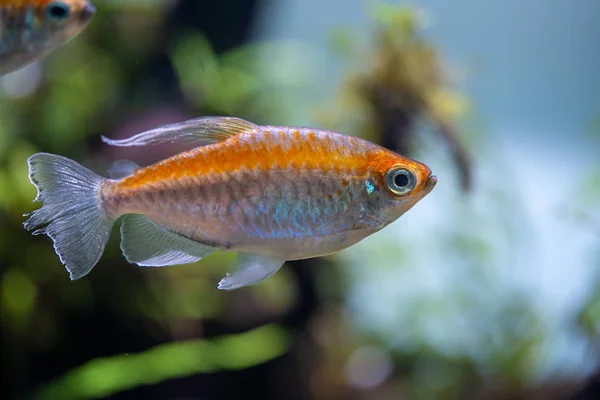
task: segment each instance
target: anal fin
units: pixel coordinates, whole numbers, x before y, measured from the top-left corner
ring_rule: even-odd
[[[187,264],[198,261],[215,251],[216,248],[199,243],[160,226],[156,224],[148,218],[142,215],[132,214],[125,216],[121,227],[121,248],[124,256],[128,262],[147,267],[157,267]]]
[[[268,278],[278,271],[282,267],[286,260],[263,255],[244,253],[238,253],[238,268],[233,274],[229,274],[218,283],[218,288],[222,290],[234,290],[242,287],[254,285]]]

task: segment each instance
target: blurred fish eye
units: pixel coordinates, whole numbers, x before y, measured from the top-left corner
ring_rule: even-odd
[[[56,2],[52,2],[47,5],[45,10],[46,14],[50,19],[55,21],[60,22],[64,21],[68,19],[71,11],[69,6],[63,2],[57,1]]]
[[[416,179],[413,173],[406,169],[397,167],[394,167],[387,171],[386,176],[386,183],[390,191],[395,194],[399,196],[403,196],[409,193],[413,190],[416,185]]]

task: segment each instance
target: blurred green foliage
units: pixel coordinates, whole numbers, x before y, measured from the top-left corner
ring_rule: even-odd
[[[140,386],[158,383],[164,380],[188,376],[193,374],[214,372],[222,370],[234,370],[247,368],[284,354],[289,346],[287,334],[275,325],[266,325],[249,332],[221,337],[213,340],[193,340],[177,342],[158,346],[139,354],[127,354],[106,358],[91,360],[84,365],[75,369],[39,391],[34,398],[47,399],[95,398],[108,396],[115,393]]]
[[[314,69],[308,61],[315,55],[310,46],[295,41],[278,41],[254,43],[216,55],[210,44],[202,33],[191,31],[182,35],[173,46],[172,59],[182,90],[193,107],[205,109],[223,115],[242,115],[251,120],[260,122],[264,120],[271,124],[288,124],[293,114],[294,105],[298,104],[306,94],[302,90],[314,75]]]
[[[423,115],[447,124],[453,123],[469,110],[470,104],[467,98],[458,91],[449,89],[449,82],[436,47],[420,34],[420,23],[422,19],[422,12],[415,8],[374,2],[369,9],[374,20],[376,28],[376,35],[373,41],[360,46],[360,42],[347,31],[338,29],[333,31],[332,44],[345,58],[349,64],[345,81],[340,90],[337,107],[330,107],[320,111],[318,117],[323,123],[340,129],[341,126],[364,137],[377,140],[381,126],[372,104],[370,92],[384,86],[391,93],[395,93],[394,101],[400,102],[399,106],[407,108],[416,117]]]

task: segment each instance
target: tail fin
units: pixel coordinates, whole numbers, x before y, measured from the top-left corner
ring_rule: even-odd
[[[28,159],[30,181],[36,186],[38,194],[34,201],[43,201],[42,207],[29,214],[30,218],[23,224],[26,230],[36,229],[33,234],[47,234],[53,241],[55,250],[70,275],[71,280],[76,280],[88,274],[100,259],[115,221],[107,215],[100,203],[98,192],[104,178],[69,159],[61,156],[44,153],[36,153]],[[44,229],[38,226],[49,223]]]

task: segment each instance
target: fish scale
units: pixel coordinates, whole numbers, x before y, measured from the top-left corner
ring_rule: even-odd
[[[130,205],[122,204],[120,210],[114,209],[115,214],[135,212],[147,215],[156,222],[183,233],[196,232],[192,239],[202,242],[207,241],[223,243],[224,248],[230,241],[245,246],[244,242],[254,242],[254,238],[262,239],[266,237],[281,239],[309,236],[322,225],[348,211],[348,207],[343,195],[348,189],[348,180],[340,176],[342,168],[328,157],[327,148],[332,147],[333,140],[323,133],[310,130],[279,130],[267,126],[263,131],[254,132],[218,145],[208,146],[192,150],[150,168],[138,170],[133,176],[104,189],[108,191],[115,190],[118,196],[123,193],[132,199]],[[137,191],[144,193],[155,190],[155,184],[168,188],[169,202],[179,205],[166,214],[150,200],[141,204],[135,200]],[[244,172],[249,170],[264,178],[268,175],[271,186],[265,185],[266,190],[263,200],[267,205],[247,203],[248,193],[256,185],[257,179]],[[322,218],[314,219],[315,211],[302,206],[309,194],[311,187],[318,188],[320,193],[333,193],[323,200],[323,210],[318,211]],[[189,191],[195,186],[203,187],[218,187],[218,195],[198,199]],[[215,201],[221,203],[225,213],[206,218]],[[221,234],[206,234],[215,230],[209,227],[221,225],[225,220],[227,228],[221,228]],[[361,158],[348,142],[346,156]],[[232,157],[241,157],[235,169],[228,172]],[[318,160],[312,163],[304,157],[296,157],[303,152],[311,155]],[[197,200],[205,205],[194,212],[183,212],[193,208]],[[274,210],[272,215],[257,213],[260,208]],[[272,156],[270,164],[265,162],[261,151]],[[304,168],[296,168],[301,161]],[[268,180],[264,179],[260,183],[266,184]],[[324,228],[321,234],[328,234]],[[105,201],[111,202],[109,195]],[[314,174],[321,178],[315,180]],[[177,167],[184,169],[177,172]]]

